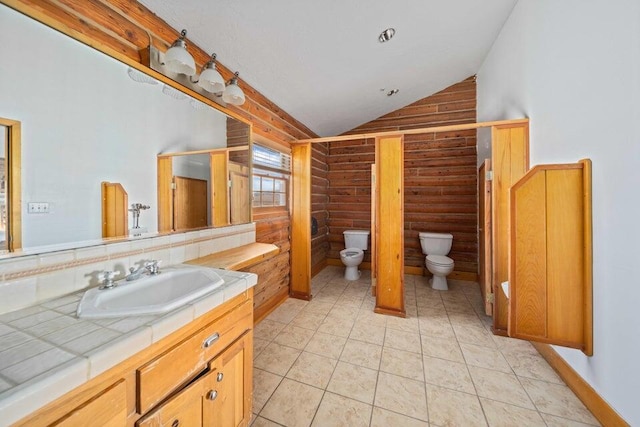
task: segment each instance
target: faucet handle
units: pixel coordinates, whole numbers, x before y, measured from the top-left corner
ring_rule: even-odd
[[[107,270],[102,272],[102,283],[99,289],[107,289],[115,287],[114,279],[116,275],[116,271],[111,271]]]
[[[160,273],[160,269],[159,268],[162,262],[162,260],[151,260],[145,263],[145,267],[149,272],[151,275],[155,275]]]

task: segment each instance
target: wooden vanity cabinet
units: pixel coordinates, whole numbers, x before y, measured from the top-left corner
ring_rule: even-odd
[[[251,415],[253,350],[253,289],[250,289],[195,320],[158,342],[19,421],[15,426],[62,426],[67,427],[104,426],[169,427],[216,426],[247,426]]]

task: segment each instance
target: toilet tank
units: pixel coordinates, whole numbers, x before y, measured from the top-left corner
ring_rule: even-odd
[[[423,254],[428,255],[446,255],[450,252],[453,238],[452,234],[446,233],[420,232],[419,237]]]
[[[370,233],[368,230],[347,230],[343,232],[344,236],[345,244],[345,248],[356,248],[366,250],[368,246],[368,237]]]

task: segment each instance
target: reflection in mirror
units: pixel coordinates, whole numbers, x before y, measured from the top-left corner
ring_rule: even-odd
[[[8,212],[7,189],[7,156],[8,140],[9,136],[7,127],[0,124],[0,204],[0,253],[4,253],[8,251],[7,233],[8,225]]]
[[[3,40],[19,40],[19,43],[0,43],[0,54],[4,64],[0,71],[0,117],[18,118],[22,124],[22,232],[23,248],[37,252],[43,250],[86,245],[87,241],[99,243],[103,235],[102,182],[120,183],[128,194],[127,222],[129,235],[139,234],[140,230],[130,230],[134,220],[131,204],[137,203],[150,206],[139,216],[139,228],[152,233],[164,230],[158,223],[158,214],[156,157],[158,153],[223,148],[240,133],[249,133],[249,126],[138,71],[33,20],[5,6],[0,4],[0,35]],[[28,203],[46,203],[47,213],[27,213]],[[210,217],[211,207],[207,206],[207,225],[213,224]]]

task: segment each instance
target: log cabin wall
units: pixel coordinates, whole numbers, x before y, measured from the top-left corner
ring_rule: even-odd
[[[418,237],[418,231],[450,232],[454,235],[452,251],[449,256],[455,260],[455,270],[461,278],[475,279],[477,272],[478,243],[477,236],[477,205],[476,130],[405,136],[405,265],[417,272],[425,264]],[[374,161],[374,140],[360,140],[330,143],[327,161],[329,168],[329,239],[331,247],[327,257],[339,261],[339,251],[344,248],[343,230],[351,228],[370,229],[371,196],[370,185],[370,166]],[[344,134],[359,134],[369,132],[400,130],[445,125],[472,123],[476,121],[476,85],[474,77],[470,77],[435,94],[358,127]],[[365,263],[370,260],[369,254],[365,253]]]
[[[312,175],[311,186],[311,212],[312,218],[315,218],[318,226],[316,234],[311,236],[311,272],[313,276],[320,271],[325,266],[330,247],[328,232],[328,204],[329,200],[328,189],[328,166],[327,162],[328,150],[328,144],[324,143],[312,144],[312,160],[311,171]]]
[[[142,64],[140,50],[148,48],[150,42],[164,52],[179,35],[178,31],[170,26],[146,7],[133,0],[95,0],[78,2],[74,0],[2,0],[2,2],[63,29],[68,34],[80,34],[89,39],[91,45],[108,47]],[[288,295],[289,279],[289,212],[285,210],[253,215],[256,226],[256,238],[258,242],[274,243],[280,247],[280,254],[269,260],[254,266],[250,270],[259,274],[259,285],[255,290],[255,314],[258,318]],[[300,139],[317,137],[316,134],[249,85],[240,78],[239,84],[246,96],[246,102],[241,106],[228,106],[229,109],[251,122],[254,133],[288,149],[291,142]],[[198,70],[209,60],[211,54],[187,39],[189,50],[196,61]],[[217,68],[227,81],[234,73],[218,61]]]

